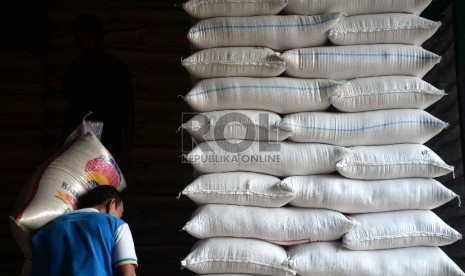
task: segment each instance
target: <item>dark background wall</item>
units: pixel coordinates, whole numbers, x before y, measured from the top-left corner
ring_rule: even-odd
[[[135,130],[132,147],[131,165],[127,169],[125,175],[127,180],[125,220],[130,224],[140,262],[139,275],[190,275],[187,270],[180,271],[180,261],[188,254],[194,239],[180,230],[187,221],[195,207],[186,197],[176,200],[177,194],[192,180],[192,170],[190,166],[181,162],[181,133],[176,131],[181,123],[181,113],[190,109],[178,95],[185,95],[191,87],[188,75],[180,64],[181,58],[190,55],[185,36],[191,24],[183,10],[170,1],[131,1],[127,0],[107,1],[22,1],[15,1],[9,19],[6,39],[2,39],[0,59],[0,179],[1,190],[0,199],[0,275],[16,275],[22,264],[22,256],[11,237],[7,225],[7,218],[20,188],[35,168],[58,149],[66,103],[58,91],[66,68],[71,60],[80,55],[71,32],[71,22],[76,15],[82,12],[94,12],[103,22],[106,34],[104,44],[106,51],[118,58],[127,66],[132,78],[135,101]]]
[[[103,20],[106,34],[104,45],[107,52],[117,57],[127,65],[132,78],[135,100],[135,133],[132,146],[132,161],[125,175],[127,180],[125,220],[130,224],[140,262],[139,275],[191,275],[187,270],[180,270],[180,262],[188,253],[195,240],[180,230],[196,207],[186,198],[176,199],[177,194],[193,179],[191,166],[181,163],[181,132],[176,132],[181,123],[181,113],[189,111],[188,106],[177,96],[186,94],[191,87],[188,75],[180,64],[180,58],[189,56],[189,48],[184,37],[192,23],[176,2],[134,1],[127,0],[101,1],[83,0],[79,1],[49,0],[45,1],[19,0],[10,5],[0,46],[0,166],[0,275],[17,275],[22,263],[22,256],[12,239],[7,226],[7,218],[20,188],[34,169],[58,148],[66,102],[58,92],[64,72],[70,61],[79,55],[71,33],[71,20],[81,12],[93,12]],[[443,61],[426,76],[426,80],[450,94],[427,110],[435,116],[450,123],[450,127],[427,144],[448,163],[456,166],[455,180],[451,175],[438,179],[465,199],[458,101],[455,68],[454,38],[451,1],[434,1],[423,15],[428,18],[442,21],[443,25],[434,38],[425,44],[425,48],[443,56]],[[465,234],[464,211],[459,209],[455,200],[435,210],[450,225]],[[443,249],[465,270],[465,243],[458,242]]]

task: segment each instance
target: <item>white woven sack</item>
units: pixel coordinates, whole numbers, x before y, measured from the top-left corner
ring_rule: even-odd
[[[230,172],[228,173],[215,173],[202,175],[197,178],[182,191],[182,193],[198,204],[206,204],[210,203],[225,204],[245,205],[267,207],[280,207],[285,205],[295,197],[294,193],[278,188],[277,185],[281,180],[273,176],[262,174],[247,172]]]
[[[328,35],[331,42],[336,45],[374,44],[391,43],[421,45],[434,34],[441,25],[441,22],[436,22],[414,15],[399,13],[382,13],[384,14],[364,15],[351,16],[343,19],[335,26],[330,29]]]
[[[272,15],[277,14],[287,5],[288,1],[286,0],[189,0],[182,5],[183,9],[192,17],[199,19],[227,16],[244,16],[267,15]]]
[[[286,62],[281,59],[277,53],[270,49],[257,47],[225,47],[223,48],[216,48],[203,50],[195,53],[189,57],[182,60],[182,64],[191,76],[199,79],[221,77],[247,76],[252,77],[274,77],[279,75],[285,71],[286,67]]]
[[[182,266],[196,273],[200,273],[204,274],[211,273],[246,273],[262,275],[279,276],[291,276],[296,274],[293,270],[289,268],[287,261],[288,255],[285,249],[281,246],[263,241],[253,239],[249,239],[218,237],[198,241],[194,246],[190,254],[181,262]]]
[[[126,182],[118,166],[110,154],[91,131],[68,145],[38,168],[22,189],[16,201],[16,205],[10,217],[10,229],[21,250],[26,253],[29,251],[29,234],[40,228],[53,219],[66,212],[76,209],[78,197],[98,185],[109,184],[115,186],[120,191],[126,187]]]
[[[461,234],[449,226],[430,210],[403,210],[399,211],[353,215],[360,223],[361,225],[343,236],[342,245],[347,248],[353,250],[371,250],[418,246],[441,246],[451,244],[462,238]]]
[[[337,165],[337,169],[340,174],[346,177],[356,179],[389,179],[415,177],[428,178],[433,178],[448,174],[454,171],[454,167],[446,164],[439,156],[426,146],[417,144],[400,144],[396,145],[372,146],[360,146],[351,148],[352,151],[342,160]]]
[[[359,112],[363,111],[387,109],[406,108],[411,108],[424,109],[439,100],[445,95],[444,91],[436,88],[430,84],[417,77],[403,76],[384,76],[380,77],[376,77],[352,79],[348,83],[328,92],[329,100],[334,107],[341,111],[348,112]]]
[[[379,145],[405,143],[414,143],[423,144],[443,130],[448,124],[436,118],[423,110],[413,109],[393,109],[389,110],[370,111],[357,113],[308,112],[292,114],[285,116],[279,125],[281,129],[286,130],[292,133],[291,141],[300,142],[305,142],[324,143],[343,146],[370,145]]]
[[[306,48],[290,50],[283,53],[280,57],[287,62],[288,67],[285,72],[288,76],[304,78],[327,78],[337,80],[376,76],[393,75],[404,75],[422,77],[436,64],[441,60],[440,56],[425,50],[418,46],[411,45],[391,44],[376,44],[374,45],[363,45],[320,47]]]
[[[227,273],[229,274],[198,274],[195,276],[259,276],[261,275],[253,274],[233,274]]]
[[[229,274],[198,274],[195,276],[259,276],[261,275],[253,274],[233,274],[227,273]]]
[[[328,42],[327,31],[342,18],[344,17],[344,13],[329,13],[315,16],[299,16],[295,15],[281,16],[226,17],[221,17],[201,20],[188,31],[187,38],[191,45],[197,48],[201,49],[234,46],[258,46],[267,47],[276,50],[281,50],[324,45]]]
[[[338,89],[343,83],[325,79],[308,79],[286,78],[279,77],[273,78],[261,78],[232,77],[228,78],[220,78],[208,79],[200,81],[184,98],[191,108],[197,111],[208,111],[234,109],[254,109],[267,110],[279,113],[292,113],[304,111],[319,111],[326,110],[329,106],[328,94]]]
[[[199,207],[194,213],[189,222],[185,225],[183,229],[193,236],[200,239],[223,236],[225,237],[255,238],[278,244],[285,245],[298,244],[315,241],[334,240],[339,239],[343,235],[357,226],[358,222],[345,216],[338,212],[320,209],[308,209],[287,207],[275,208],[270,208],[217,204],[208,204]]]
[[[389,180],[356,180],[334,175],[316,175],[314,176],[294,176],[283,179],[278,185],[281,189],[291,192],[295,194],[295,198],[290,202],[291,206],[310,208],[319,208],[335,210],[344,213],[362,213],[381,212],[406,209],[434,209],[459,196],[435,180],[427,178],[408,178]]]
[[[296,270],[298,275],[307,276],[350,276],[361,275],[365,276],[378,275],[401,276],[423,276],[427,275],[444,276],[461,276],[465,275],[455,263],[440,249],[436,247],[414,247],[382,250],[370,251],[354,251],[342,248],[340,242],[318,242],[289,247],[289,251],[291,258],[289,262],[292,269]]]
[[[200,113],[194,116],[181,126],[188,131],[193,138],[200,141],[205,141],[231,139],[242,139],[260,141],[282,141],[291,136],[290,132],[279,128],[278,125],[281,121],[281,117],[275,113],[261,110],[225,110],[221,111],[216,111]]]
[[[321,174],[333,172],[336,168],[336,163],[340,161],[350,150],[346,148],[336,146],[320,144],[283,142],[279,143],[258,142],[231,140],[221,140],[219,141],[211,141],[202,143],[192,150],[186,157],[188,162],[192,164],[195,170],[201,173],[227,172],[230,171],[246,171],[262,173],[279,176]]]
[[[350,1],[344,0],[289,0],[288,5],[284,8],[284,12],[288,14],[301,14],[312,15],[330,12],[343,11],[350,15],[365,14],[371,14],[395,12],[415,14],[418,15],[431,3],[431,0],[392,0],[388,1],[384,0],[354,0]]]

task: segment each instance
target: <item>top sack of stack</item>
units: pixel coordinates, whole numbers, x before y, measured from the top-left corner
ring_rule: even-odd
[[[312,16],[299,16],[295,15],[281,16],[226,17],[221,17],[202,20],[192,27],[187,35],[188,39],[192,46],[199,49],[233,46],[261,46],[270,48],[276,50],[283,50],[324,45],[328,42],[327,31],[346,15],[340,12],[335,12]]]
[[[434,34],[441,25],[441,22],[436,22],[414,15],[399,13],[384,13],[382,14],[364,15],[350,16],[343,19],[329,31],[328,36],[331,42],[336,45],[372,44],[385,43],[393,43],[406,44],[421,45]]]
[[[182,5],[183,9],[192,17],[198,19],[227,16],[245,16],[268,15],[274,15],[279,13],[287,4],[289,0],[190,0]]]
[[[284,13],[289,14],[313,15],[337,11],[343,11],[350,15],[368,14],[387,13],[393,13],[397,12],[402,13],[406,13],[418,15],[430,4],[432,0],[392,0],[388,1],[384,0],[354,0],[350,1],[344,0],[288,0],[288,4],[284,9]]]

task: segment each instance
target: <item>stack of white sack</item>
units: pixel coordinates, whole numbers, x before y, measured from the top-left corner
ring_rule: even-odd
[[[290,0],[286,3],[272,0],[213,0],[188,1],[183,7],[191,16],[200,19],[188,32],[188,41],[196,52],[181,62],[196,83],[184,99],[198,114],[182,125],[196,141],[196,146],[186,157],[200,176],[181,192],[200,205],[183,229],[200,240],[182,262],[183,266],[199,274],[296,275],[461,275],[460,269],[437,247],[458,240],[462,236],[429,211],[458,196],[432,178],[449,173],[454,170],[423,144],[448,125],[423,110],[446,94],[421,79],[441,58],[437,55],[419,47],[441,25],[418,16],[431,0],[398,0],[388,1],[358,0],[350,3],[340,0]],[[330,250],[327,255],[312,252],[311,246],[340,244],[333,242],[342,236],[343,255]],[[364,262],[359,260],[374,251],[365,252],[371,245],[381,253]],[[394,255],[403,266],[397,270],[387,268]],[[421,265],[424,255],[436,258],[430,265]],[[305,266],[298,259],[311,258],[312,264]],[[330,105],[343,112],[326,112]],[[363,223],[343,214],[355,214]],[[410,248],[392,249],[402,244]],[[332,175],[337,170],[342,176]],[[385,223],[378,228],[379,220]]]
[[[282,245],[298,244],[318,240],[336,240],[356,226],[357,222],[336,211],[315,208],[303,209],[285,206],[295,197],[293,193],[279,188],[280,176],[302,175],[328,173],[336,171],[336,165],[350,151],[344,147],[312,143],[298,144],[286,141],[293,134],[279,127],[283,114],[313,111],[324,111],[330,107],[329,94],[346,83],[325,79],[303,79],[288,77],[280,77],[287,68],[286,62],[280,58],[280,51],[297,48],[328,45],[327,31],[345,16],[339,12],[327,13],[313,16],[277,15],[287,4],[285,0],[219,0],[215,1],[191,0],[182,6],[193,17],[198,20],[186,36],[195,52],[181,62],[193,79],[198,81],[184,99],[198,113],[182,125],[195,141],[197,146],[185,157],[201,175],[181,192],[200,206],[183,229],[200,240],[194,247],[191,254],[182,261],[183,266],[197,273],[247,273],[251,275],[296,275],[287,262],[288,254]]]
[[[290,0],[285,12],[309,14],[334,11],[344,11],[348,15],[329,30],[328,37],[334,46],[293,49],[285,52],[280,56],[287,64],[286,75],[303,78],[327,78],[348,83],[329,93],[330,103],[341,112],[300,112],[284,116],[279,128],[292,132],[290,140],[303,143],[324,143],[347,147],[351,150],[336,166],[340,175],[296,176],[283,179],[278,186],[293,193],[295,197],[289,205],[307,208],[323,208],[349,214],[361,224],[343,236],[341,243],[324,242],[293,246],[289,248],[290,256],[289,265],[300,275],[465,275],[438,247],[460,240],[463,236],[430,211],[458,196],[433,178],[453,172],[454,168],[448,165],[436,154],[424,144],[448,125],[422,110],[440,99],[445,93],[420,79],[441,59],[437,55],[422,49],[420,45],[434,34],[441,24],[417,16],[431,1],[367,1],[363,0],[351,2],[344,1]]]
[[[252,237],[262,237],[271,240],[284,240],[293,235],[292,231],[276,231],[278,225],[274,224],[272,229],[267,229],[270,224],[263,215],[269,217],[276,216],[273,211],[286,204],[296,196],[292,193],[278,188],[279,178],[263,174],[247,172],[229,172],[225,173],[213,173],[201,175],[185,188],[182,193],[201,206],[199,208],[183,229],[200,239],[194,246],[191,253],[181,262],[182,266],[197,273],[222,273],[242,273],[253,275],[297,275],[287,264],[288,254],[282,245]],[[288,211],[287,213],[304,220],[297,223],[304,223],[316,216],[319,220],[318,213],[312,214],[293,213]],[[350,222],[339,216],[341,227],[346,227]],[[294,230],[302,224],[296,224],[289,227]],[[336,225],[331,225],[332,229],[337,229]],[[253,217],[241,218],[249,215]]]

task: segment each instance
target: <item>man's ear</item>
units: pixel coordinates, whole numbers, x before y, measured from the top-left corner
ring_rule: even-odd
[[[109,214],[110,214],[112,204],[116,204],[115,199],[110,199],[106,201],[105,205],[106,213]]]

